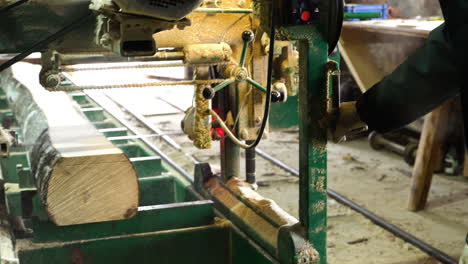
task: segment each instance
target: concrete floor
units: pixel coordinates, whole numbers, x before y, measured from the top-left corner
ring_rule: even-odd
[[[406,204],[409,188],[411,169],[399,156],[385,152],[376,152],[371,150],[366,140],[362,139],[338,145],[329,143],[329,170],[328,175],[329,187],[344,195],[396,225],[422,239],[457,259],[463,248],[465,236],[468,231],[468,180],[461,177],[434,176],[427,210],[415,214],[406,210]],[[333,200],[329,200],[329,229],[328,233],[329,263],[367,264],[374,263],[384,264],[391,263],[438,263],[422,252],[375,225],[360,215],[340,205]],[[191,105],[192,87],[161,87],[141,89],[106,91],[120,102],[142,114],[167,112],[167,115],[149,117],[152,123],[163,131],[171,131],[180,130],[180,121],[184,115],[175,108],[157,98],[161,97],[180,108],[184,109]],[[291,214],[298,217],[298,183],[296,178],[259,157],[258,166],[259,193],[276,201]],[[282,131],[272,131],[270,139],[261,143],[260,148],[293,167],[298,168],[298,133],[296,128]],[[215,143],[212,150],[205,151],[197,150],[185,136],[172,137],[182,146],[184,153],[174,150],[158,140],[154,141],[175,160],[188,170],[193,170],[193,164],[186,159],[188,154],[201,161],[207,161],[215,164],[219,163],[219,145]],[[106,83],[113,79],[109,76]]]

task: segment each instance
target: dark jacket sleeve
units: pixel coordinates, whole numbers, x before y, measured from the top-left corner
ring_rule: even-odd
[[[457,54],[454,58],[458,67],[460,67],[465,80],[466,78],[465,74],[468,74],[468,14],[468,0],[440,0],[441,7],[445,18],[445,23],[447,26],[447,34],[450,42],[453,46],[453,54]]]
[[[375,85],[360,98],[357,103],[357,110],[361,120],[367,123],[370,129],[385,132],[396,129],[408,124],[429,112],[449,99],[457,95],[460,90],[461,77],[453,57],[453,49],[448,38],[445,23],[432,32],[427,42],[393,72]]]

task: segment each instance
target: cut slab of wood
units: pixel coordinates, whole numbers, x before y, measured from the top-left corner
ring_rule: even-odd
[[[139,192],[137,175],[132,164],[124,153],[101,135],[79,110],[77,104],[73,102],[67,94],[60,92],[51,93],[42,88],[38,82],[39,66],[23,63],[19,63],[0,75],[0,84],[7,96],[11,108],[21,128],[22,137],[26,146],[33,146],[30,152],[31,168],[35,179],[39,197],[52,221],[59,226],[126,219],[136,215],[139,202]]]

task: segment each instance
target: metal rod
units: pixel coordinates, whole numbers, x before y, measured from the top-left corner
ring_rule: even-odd
[[[104,52],[96,54],[88,54],[84,53],[80,54],[60,54],[59,57],[62,65],[88,64],[102,63],[121,62],[139,62],[146,61],[150,62],[155,61],[175,61],[184,59],[184,52],[178,51],[158,51],[154,56],[142,57],[125,57],[117,56],[113,53]]]
[[[0,8],[0,14],[23,4],[29,1],[30,0],[20,0],[18,1],[17,1],[13,3],[7,5]]]
[[[168,156],[164,153],[156,146],[146,138],[140,138],[149,148],[160,156],[162,160],[163,160],[190,182],[193,182],[193,178],[186,170],[181,167],[176,163]],[[99,100],[94,96],[91,93],[85,92],[87,96],[91,98],[95,102],[99,105],[116,120],[119,122],[131,132],[135,134],[139,134],[138,130],[130,125],[128,122],[114,114],[111,110],[107,108],[103,105],[99,104]]]
[[[247,82],[248,82],[256,88],[260,90],[261,91],[266,93],[267,91],[267,89],[265,88],[260,84],[249,77],[248,79],[247,77]]]
[[[365,12],[361,13],[344,13],[344,19],[365,19],[380,18],[382,17],[382,13],[380,12]]]
[[[185,134],[181,131],[179,132],[173,132],[161,134],[140,135],[121,136],[113,137],[108,137],[107,139],[111,141],[125,140],[132,139],[152,138],[156,138],[171,135],[181,135]]]
[[[329,197],[359,213],[377,225],[388,231],[394,235],[413,245],[444,264],[457,264],[458,262],[454,259],[446,254],[409,233],[390,223],[349,199],[342,195],[328,188],[327,192]],[[257,154],[281,168],[289,172],[295,176],[299,177],[299,171],[289,166],[259,149],[257,149]]]
[[[111,70],[116,70],[137,69],[141,69],[162,68],[184,67],[188,65],[182,62],[173,62],[175,63],[155,64],[148,64],[130,65],[126,65],[110,66],[96,67],[88,68],[72,67],[68,67],[60,68],[60,70],[66,72],[87,71]]]
[[[128,113],[134,117],[148,129],[152,131],[157,134],[161,135],[161,138],[167,143],[174,148],[180,151],[182,150],[182,147],[167,135],[163,135],[164,133],[159,129],[155,127],[154,126],[154,125],[149,123],[147,119],[142,115],[135,112],[129,109],[119,102],[107,94],[105,94],[110,100],[120,107],[124,109]]]
[[[246,181],[251,184],[256,184],[256,148],[252,148],[254,149],[246,149],[245,152],[246,172]],[[253,141],[247,141],[246,144],[248,145],[253,144]]]
[[[229,79],[218,85],[214,88],[213,87],[214,92],[217,92],[221,90],[227,86],[233,83],[234,83],[235,80],[232,78],[230,79]]]
[[[233,8],[199,8],[194,10],[194,13],[229,13],[248,14],[253,13],[253,10],[251,9]]]
[[[4,63],[0,65],[0,72],[8,68],[17,62],[21,61],[32,53],[47,47],[51,43],[57,40],[75,29],[83,23],[95,16],[91,12],[86,15],[76,20],[50,36],[43,40],[37,43],[28,49],[17,55],[11,59]]]
[[[241,68],[244,68],[245,64],[245,61],[248,48],[250,42],[244,40],[242,51],[240,59],[240,63],[239,63]]]

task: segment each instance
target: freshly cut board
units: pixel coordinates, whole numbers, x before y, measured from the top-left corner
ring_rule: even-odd
[[[130,218],[136,214],[139,203],[139,191],[137,175],[132,164],[126,155],[118,148],[101,135],[79,110],[77,104],[66,94],[62,92],[47,92],[39,83],[38,79],[40,66],[24,63],[18,63],[0,74],[0,86],[5,91],[11,108],[20,127],[24,144],[31,147],[30,155],[31,169],[35,179],[39,197],[47,212],[51,221],[60,226],[125,219]]]

